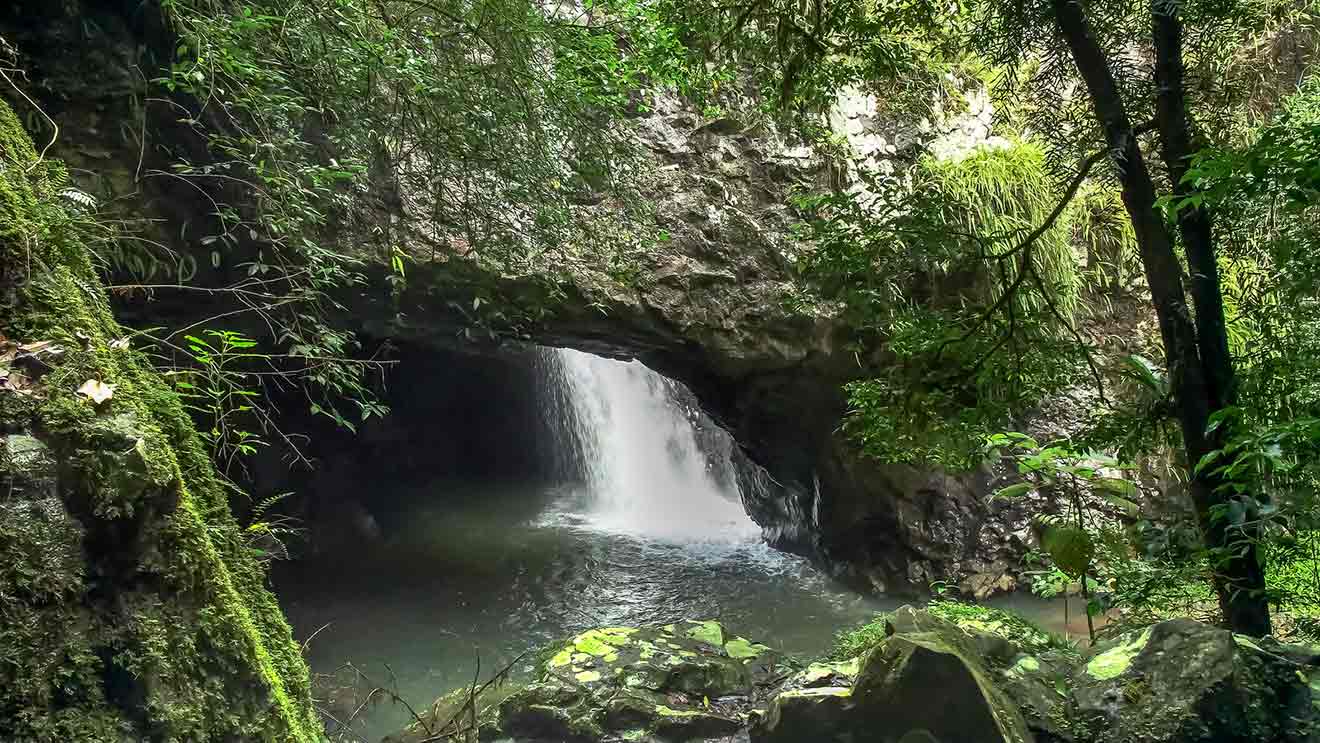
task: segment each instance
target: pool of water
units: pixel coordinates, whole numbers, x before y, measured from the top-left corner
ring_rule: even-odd
[[[377,513],[384,537],[357,550],[334,551],[275,567],[274,584],[298,639],[308,639],[306,656],[314,672],[329,674],[349,661],[381,685],[389,684],[418,709],[443,692],[470,682],[479,661],[483,669],[499,668],[530,647],[597,625],[665,623],[684,618],[717,618],[732,629],[794,654],[811,655],[827,648],[837,628],[860,622],[899,602],[862,597],[839,587],[799,558],[774,551],[752,534],[723,539],[679,540],[618,531],[596,520],[576,489],[488,483],[437,485],[431,497],[402,499],[412,505]],[[407,724],[411,716],[404,706],[385,703],[361,711],[354,726],[364,740],[377,740]]]
[[[370,678],[370,684],[388,685],[419,710],[443,692],[470,683],[479,662],[484,673],[504,666],[525,650],[593,626],[663,623],[685,618],[717,618],[732,630],[804,658],[826,652],[836,632],[901,605],[902,601],[858,595],[837,584],[802,559],[773,550],[740,527],[725,536],[685,541],[616,531],[611,524],[598,522],[579,490],[526,485],[448,483],[399,501],[403,505],[377,513],[383,534],[380,541],[276,566],[274,584],[298,639],[307,640],[307,661],[316,673],[331,674],[349,661]],[[407,707],[380,700],[357,713],[352,726],[361,740],[376,741],[411,721]],[[1018,595],[997,602],[1031,616],[1054,631],[1064,630],[1062,605]],[[1085,633],[1079,608],[1074,605],[1069,630]],[[362,699],[362,689],[355,699],[337,704],[338,718]]]
[[[364,741],[376,741],[410,722],[409,706],[420,710],[441,694],[511,664],[515,672],[531,671],[529,660],[514,662],[526,650],[594,626],[667,623],[682,619],[716,618],[733,631],[803,658],[827,651],[835,634],[901,604],[896,600],[861,596],[837,585],[802,559],[769,549],[743,509],[730,455],[733,443],[690,403],[690,394],[636,362],[624,363],[570,351],[545,350],[545,442],[565,462],[557,485],[522,482],[437,482],[414,492],[364,493],[381,536],[349,545],[318,545],[317,554],[274,567],[273,583],[314,673],[336,681],[321,687],[322,708]],[[1063,608],[1026,597],[1007,600],[1056,631],[1062,629]],[[391,703],[386,695],[363,699],[372,686],[387,686],[408,704]]]

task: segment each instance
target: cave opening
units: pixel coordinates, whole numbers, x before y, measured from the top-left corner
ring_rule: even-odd
[[[389,683],[409,702],[419,706],[470,680],[476,668],[499,669],[527,648],[595,626],[636,626],[715,616],[748,636],[772,637],[786,649],[816,656],[829,646],[835,628],[864,620],[894,602],[857,595],[836,584],[803,559],[771,548],[743,503],[762,475],[727,434],[704,413],[690,390],[642,365],[563,349],[534,348],[478,354],[400,347],[385,390],[392,414],[369,422],[354,436],[317,422],[315,465],[299,474],[301,539],[287,559],[272,562],[272,582],[327,702],[328,722],[352,715],[373,685]],[[410,721],[406,707],[386,704],[359,711],[351,723],[366,740],[396,731]]]

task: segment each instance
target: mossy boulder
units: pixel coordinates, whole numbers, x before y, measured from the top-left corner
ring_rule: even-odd
[[[766,646],[729,633],[714,621],[687,621],[647,628],[609,627],[591,629],[543,650],[533,680],[496,699],[481,695],[475,713],[482,740],[508,736],[520,741],[576,741],[585,742],[629,740],[683,741],[720,739],[744,728],[750,711],[765,700],[768,691],[781,677],[793,671],[780,654]],[[432,714],[391,739],[391,743],[408,743],[441,734],[459,735],[462,726],[445,729],[446,718]],[[441,698],[464,697],[466,689]],[[453,703],[439,705],[452,710]]]
[[[13,112],[0,102],[0,513],[5,520],[0,549],[0,741],[125,741],[129,740],[319,742],[323,733],[311,702],[308,672],[275,599],[265,587],[265,573],[228,509],[227,491],[179,400],[111,316],[104,289],[92,267],[87,231],[96,218],[65,197],[66,183],[60,163],[38,157]]]
[[[1097,743],[1211,743],[1310,741],[1316,733],[1317,716],[1310,684],[1317,667],[1302,661],[1301,656],[1271,642],[1253,640],[1201,623],[1188,620],[1172,620],[1127,633],[1096,647],[1076,669],[1072,684],[1077,718]]]
[[[897,631],[864,658],[853,691],[857,723],[866,729],[885,730],[896,740],[904,736],[925,735],[941,741],[984,741],[988,743],[1022,743],[1033,739],[1021,712],[995,680],[990,665],[994,656],[976,653],[992,639],[1005,657],[1009,654],[1009,643],[991,635],[966,632],[954,625],[912,611],[912,629]]]
[[[941,602],[924,611],[905,606],[844,639],[843,646],[858,647],[858,637],[867,639],[859,656],[844,662],[814,663],[788,679],[771,699],[764,713],[756,715],[750,733],[754,743],[787,743],[804,740],[833,741],[1034,741],[1040,731],[1052,736],[1067,704],[1062,685],[1075,654],[1015,617],[979,607]]]
[[[852,720],[852,687],[860,667],[860,658],[839,662],[814,662],[786,679],[771,698],[765,709],[754,712],[752,716],[752,738],[766,740],[817,740],[846,739]]]

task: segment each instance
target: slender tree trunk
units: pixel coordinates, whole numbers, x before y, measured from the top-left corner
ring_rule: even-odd
[[[1217,411],[1236,403],[1236,378],[1228,342],[1211,216],[1202,204],[1179,210],[1178,224],[1189,267],[1198,349],[1205,375],[1209,410]],[[1191,482],[1201,529],[1208,544],[1228,551],[1216,578],[1222,613],[1230,627],[1249,634],[1262,635],[1270,633],[1269,609],[1263,598],[1265,575],[1258,559],[1258,526],[1245,526],[1234,529],[1226,517],[1210,518],[1211,508],[1226,499],[1217,491],[1220,479],[1207,473]],[[1152,9],[1155,67],[1157,125],[1174,195],[1180,199],[1194,188],[1183,182],[1194,151],[1191,119],[1187,111],[1182,48],[1183,32],[1176,0],[1153,0]],[[1228,428],[1223,426],[1208,436],[1201,428],[1202,441],[1188,444],[1188,450],[1210,451],[1222,447]],[[1192,465],[1200,461],[1199,456],[1189,460]]]
[[[1051,0],[1057,27],[1069,47],[1102,128],[1121,183],[1123,201],[1132,223],[1158,319],[1188,464],[1193,467],[1214,445],[1205,433],[1211,413],[1223,407],[1232,382],[1231,363],[1226,378],[1215,378],[1222,369],[1206,369],[1191,312],[1187,305],[1181,267],[1173,241],[1155,204],[1158,194],[1107,59],[1094,36],[1079,0]],[[1215,585],[1226,622],[1235,630],[1256,635],[1269,633],[1269,616],[1260,589],[1264,584],[1253,552],[1227,551],[1229,534],[1211,515],[1213,508],[1225,501],[1216,479],[1201,475],[1191,477],[1190,487],[1198,518],[1209,549],[1229,556],[1216,572]],[[1209,250],[1209,260],[1214,263],[1208,218],[1204,219],[1203,248]],[[1218,321],[1222,333],[1222,304],[1216,304]],[[1217,272],[1208,286],[1218,292]],[[1183,110],[1181,116],[1185,131],[1186,118]],[[1226,341],[1223,360],[1228,362]],[[1180,111],[1184,103],[1171,107]],[[1180,79],[1181,59],[1177,60]]]

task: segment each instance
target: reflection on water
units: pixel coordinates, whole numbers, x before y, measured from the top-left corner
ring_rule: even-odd
[[[402,696],[416,706],[471,680],[478,653],[484,669],[499,667],[527,648],[597,625],[665,623],[683,618],[716,617],[732,628],[794,654],[811,655],[827,649],[835,629],[856,623],[899,603],[860,597],[837,587],[800,559],[771,550],[754,536],[716,541],[675,541],[610,532],[595,522],[580,493],[570,489],[530,491],[528,486],[439,486],[430,498],[405,499],[412,506],[376,514],[386,539],[357,551],[335,551],[278,567],[274,582],[298,639],[329,623],[309,644],[308,659],[314,671],[329,672],[347,661],[382,679],[392,670]],[[365,718],[368,741],[394,731],[408,722],[407,710],[384,704]]]
[[[770,550],[742,509],[729,455],[730,440],[682,400],[682,390],[639,364],[611,361],[569,351],[547,351],[546,405],[555,452],[564,459],[564,486],[522,483],[441,483],[415,493],[380,492],[368,496],[381,537],[378,541],[336,548],[331,544],[299,562],[279,564],[272,578],[298,639],[311,638],[306,655],[314,672],[330,673],[349,661],[381,683],[388,679],[403,698],[419,709],[444,692],[470,683],[476,670],[501,668],[525,650],[593,626],[667,623],[685,618],[717,618],[734,631],[803,658],[823,654],[837,631],[871,619],[875,612],[896,608],[898,601],[861,597],[837,586],[799,558]],[[411,717],[404,706],[384,704],[366,710],[354,726],[363,740],[376,740],[405,726]],[[1040,602],[1014,598],[1015,608],[1058,625]]]
[[[410,505],[377,514],[386,538],[382,542],[278,565],[274,583],[299,640],[328,624],[308,645],[308,661],[315,672],[329,673],[348,660],[380,681],[392,673],[402,696],[415,706],[426,705],[440,693],[470,682],[478,654],[483,669],[499,668],[527,649],[596,625],[665,623],[685,618],[718,618],[733,630],[803,658],[827,651],[835,632],[897,607],[902,601],[858,596],[839,586],[799,558],[774,551],[755,538],[678,542],[610,532],[595,522],[579,491],[487,484],[438,486],[426,497],[401,499]],[[991,602],[1027,615],[1050,630],[1085,637],[1081,601],[1074,599],[1067,628],[1061,605],[1018,594]],[[383,704],[369,710],[359,720],[364,739],[374,741],[407,725],[410,714],[400,706]]]

